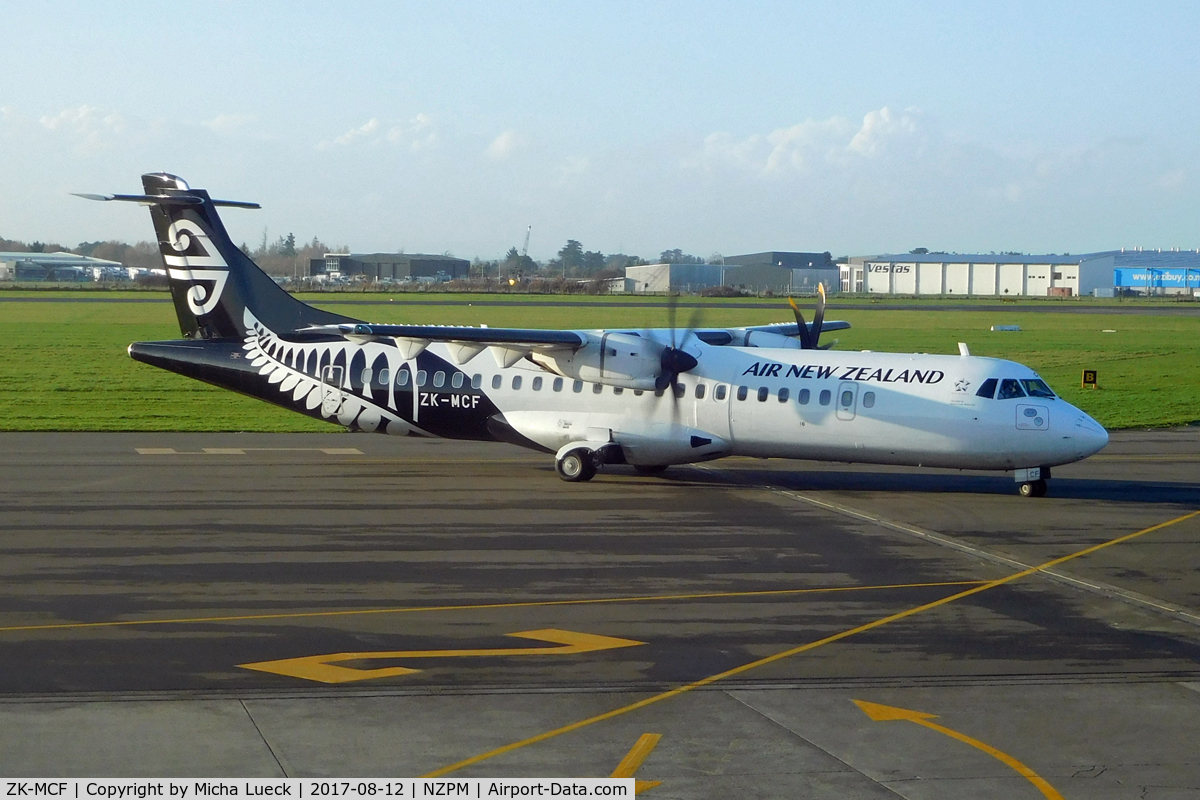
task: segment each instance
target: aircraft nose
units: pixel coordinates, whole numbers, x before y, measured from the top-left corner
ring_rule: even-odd
[[[1109,438],[1108,432],[1098,423],[1085,413],[1080,412],[1074,426],[1073,437],[1077,443],[1081,458],[1089,456],[1101,450],[1107,445]]]

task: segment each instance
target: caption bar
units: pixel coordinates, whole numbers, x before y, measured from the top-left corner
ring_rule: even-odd
[[[3,797],[30,798],[98,798],[102,800],[145,800],[149,798],[175,798],[179,800],[198,800],[217,797],[284,798],[371,798],[375,800],[390,798],[535,798],[558,797],[633,797],[636,792],[634,778],[589,778],[567,779],[512,778],[496,779],[358,779],[334,780],[270,779],[130,779],[5,780]]]

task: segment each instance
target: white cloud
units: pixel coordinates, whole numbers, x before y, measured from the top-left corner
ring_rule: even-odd
[[[589,158],[585,157],[570,157],[560,164],[557,168],[560,183],[564,183],[573,177],[580,175],[588,171],[591,166],[591,162]]]
[[[433,146],[438,140],[438,135],[431,116],[424,113],[419,113],[407,123],[393,126],[387,133],[387,140],[394,144],[405,145],[415,152],[419,150]]]
[[[523,142],[522,137],[513,130],[509,129],[498,135],[485,150],[485,155],[494,160],[502,160],[508,158]]]
[[[257,119],[257,115],[241,114],[220,114],[210,120],[202,121],[201,125],[217,133],[229,133]]]
[[[38,120],[46,130],[72,138],[76,143],[76,150],[82,154],[92,153],[107,147],[113,139],[125,130],[125,123],[120,113],[85,104],[77,107],[65,109],[53,116],[43,116]]]
[[[1186,178],[1186,173],[1181,167],[1167,172],[1160,176],[1157,182],[1158,186],[1164,189],[1177,189],[1184,185]]]
[[[358,139],[366,137],[378,130],[380,126],[380,124],[377,118],[373,118],[357,128],[353,128],[333,140],[333,143],[339,145],[347,145]]]
[[[685,166],[711,168],[722,166],[745,170],[765,177],[810,172],[825,165],[845,165],[856,160],[876,158],[884,153],[894,141],[913,137],[919,132],[918,113],[914,108],[898,114],[885,107],[866,114],[860,126],[844,117],[836,116],[821,120],[807,120],[785,128],[779,128],[764,134],[754,134],[740,139],[727,132],[714,132],[706,137],[699,153],[685,160]]]
[[[916,133],[915,109],[909,109],[898,115],[885,106],[881,109],[867,113],[859,130],[855,134],[847,146],[849,150],[868,157],[877,155],[887,146],[889,141]]]

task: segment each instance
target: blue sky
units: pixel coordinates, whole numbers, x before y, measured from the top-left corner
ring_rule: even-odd
[[[961,251],[1077,252],[1126,246],[1200,247],[1200,68],[1200,5],[1181,3],[602,3],[7,3],[0,8],[4,44],[0,80],[0,237],[63,241],[149,238],[149,219],[140,208],[85,203],[67,192],[136,192],[140,173],[164,168],[223,198],[259,201],[263,211],[224,213],[232,235],[251,244],[289,232],[362,251],[450,252],[465,257],[498,258],[533,226],[530,255],[548,259],[570,237],[593,249],[651,256],[675,246],[703,256],[783,248],[861,254],[927,247]]]

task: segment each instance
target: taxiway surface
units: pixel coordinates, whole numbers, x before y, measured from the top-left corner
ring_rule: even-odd
[[[583,485],[560,482],[547,456],[498,445],[362,435],[156,434],[0,434],[0,774],[7,776],[222,776],[609,775],[644,733],[662,734],[636,771],[660,797],[1047,797],[1006,755],[1066,797],[1183,797],[1200,789],[1200,556],[1200,428],[1117,433],[1102,455],[1055,471],[1050,498],[1021,499],[1009,478],[978,474],[734,459],[646,478],[619,467]],[[919,712],[877,722],[855,700]]]

